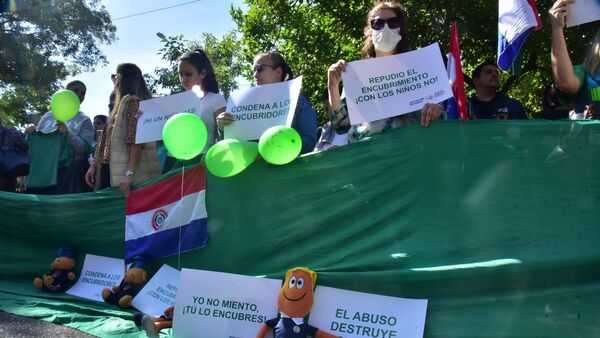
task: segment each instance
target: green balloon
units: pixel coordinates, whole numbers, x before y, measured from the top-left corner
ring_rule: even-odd
[[[201,153],[207,141],[207,129],[201,118],[196,115],[189,113],[179,113],[170,117],[164,126],[162,134],[165,146],[171,155],[180,160],[188,160],[193,158]]]
[[[56,120],[62,122],[66,122],[73,118],[78,112],[80,108],[80,101],[78,96],[73,92],[69,90],[59,90],[51,97],[50,108],[53,115]]]
[[[258,153],[258,144],[255,142],[245,141],[241,141],[233,139],[227,139],[214,144],[208,151],[206,155],[205,161],[207,169],[214,175],[218,177],[230,177],[239,173],[245,169],[256,160]]]
[[[276,126],[268,129],[261,135],[258,146],[259,152],[263,159],[271,164],[280,165],[286,164],[291,162],[300,154],[302,146],[302,141],[300,136],[296,130],[292,128],[283,126]]]

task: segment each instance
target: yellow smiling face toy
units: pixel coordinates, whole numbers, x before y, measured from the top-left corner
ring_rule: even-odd
[[[258,333],[257,338],[264,338],[268,330],[272,329],[274,338],[292,338],[301,337],[332,338],[336,336],[330,334],[306,323],[304,319],[310,312],[314,299],[314,289],[316,284],[317,274],[313,271],[304,267],[297,267],[287,271],[283,285],[278,294],[277,302],[280,313],[278,317],[265,322]]]

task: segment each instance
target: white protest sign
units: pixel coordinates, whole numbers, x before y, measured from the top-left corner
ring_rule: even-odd
[[[258,278],[233,274],[187,269],[183,268],[181,272],[178,292],[176,301],[173,325],[173,336],[178,337],[198,337],[200,332],[203,337],[224,337],[255,338],[264,322],[277,316],[277,305],[276,300],[281,284],[281,280]]]
[[[351,62],[347,66],[342,75],[350,120],[352,124],[357,124],[379,120],[408,113],[421,109],[425,103],[438,103],[452,96],[446,69],[444,65],[439,47],[437,43],[414,51],[395,55]]]
[[[573,4],[569,5],[568,9],[568,13],[566,23],[567,27],[571,27],[577,25],[579,25],[590,22],[600,20],[600,0],[576,0]]]
[[[144,313],[156,316],[162,315],[169,306],[175,305],[175,301],[177,294],[180,272],[177,270],[165,264],[160,268],[136,296],[132,301],[132,305],[137,309]]]
[[[399,298],[351,291],[327,287],[317,286],[315,293],[315,301],[310,316],[311,325],[335,335],[347,338],[372,337],[390,338],[394,337],[411,338],[423,337],[426,316],[427,300]]]
[[[146,100],[140,102],[140,109],[143,113],[138,120],[136,130],[136,144],[162,140],[162,131],[165,124],[170,117],[178,113],[191,113],[200,116],[200,108],[201,102],[198,91],[191,90],[182,93]]]
[[[235,120],[231,125],[224,127],[224,139],[251,140],[258,140],[265,130],[271,127],[280,125],[291,126],[300,93],[302,82],[302,76],[288,81],[248,88],[231,93],[225,110],[235,116]]]
[[[119,259],[89,254],[86,255],[81,274],[78,280],[66,293],[76,296],[102,302],[104,301],[101,295],[103,289],[119,285],[124,276],[125,269],[124,260]]]

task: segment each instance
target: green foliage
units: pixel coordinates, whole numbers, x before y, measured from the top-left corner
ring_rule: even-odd
[[[327,67],[339,59],[350,61],[360,59],[367,14],[373,3],[369,0],[324,1],[308,0],[246,0],[248,11],[232,8],[231,13],[241,32],[244,58],[250,63],[256,53],[267,50],[279,50],[296,73],[304,75],[303,91],[320,113],[321,122],[326,119],[321,101],[321,97],[326,88]],[[440,0],[436,1],[406,0],[401,3],[407,8],[409,35],[412,48],[422,47],[438,41],[443,52],[447,53],[451,23],[458,22],[462,55],[463,70],[469,75],[474,68],[483,61],[496,58],[498,1],[485,0]],[[521,53],[524,62],[523,71],[519,76],[506,73],[501,75],[506,85],[503,89],[511,96],[522,101],[529,111],[534,114],[540,111],[544,87],[551,82],[550,59],[551,32],[547,12],[553,2],[538,2],[537,6],[545,27],[541,30],[531,34]],[[572,59],[575,64],[582,62],[586,48],[597,26],[590,24],[566,29],[567,44],[572,51]],[[468,91],[473,89],[467,86]]]
[[[51,1],[21,0],[17,2],[17,12],[4,12],[0,14],[0,114],[8,124],[23,124],[27,112],[46,112],[50,95],[58,89],[59,81],[83,71],[91,71],[96,64],[106,64],[106,59],[99,49],[99,44],[108,44],[114,42],[116,28],[111,22],[110,16],[99,0],[55,0]]]
[[[198,48],[203,49],[211,61],[220,89],[226,98],[228,97],[230,92],[238,88],[235,78],[242,75],[242,64],[240,52],[240,43],[234,32],[229,32],[221,39],[216,38],[215,36],[209,33],[204,33],[199,41],[192,41],[184,39],[182,35],[166,37],[161,33],[156,34],[164,44],[159,53],[169,64],[167,68],[155,68],[155,80],[151,82],[151,86],[156,92],[160,89],[165,90],[170,94],[180,92],[182,89],[179,78],[178,71],[178,58],[186,52]]]

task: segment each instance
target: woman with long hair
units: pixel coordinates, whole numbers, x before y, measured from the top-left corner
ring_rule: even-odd
[[[342,101],[339,86],[347,64],[346,60],[340,60],[330,66],[328,70],[328,82],[329,102],[331,110],[331,120],[335,130],[344,130],[350,128],[347,135],[350,143],[380,132],[420,121],[421,125],[428,126],[432,120],[439,120],[442,116],[442,109],[441,105],[426,103],[422,110],[381,120],[350,126],[346,104]],[[403,53],[409,51],[409,36],[406,24],[406,12],[400,3],[390,1],[383,1],[374,6],[367,15],[367,23],[364,29],[365,40],[363,50],[365,59],[388,56]]]
[[[293,73],[291,68],[280,53],[274,52],[264,52],[256,55],[253,64],[253,76],[258,86],[286,81],[293,79]],[[293,122],[291,127],[295,129],[300,134],[302,141],[302,145],[301,154],[310,152],[314,149],[317,139],[317,117],[315,112],[307,98],[300,94],[297,103]],[[217,123],[220,129],[227,125],[231,124],[235,121],[233,115],[228,112],[224,112],[219,115],[217,119]]]
[[[117,185],[127,198],[130,192],[130,185],[146,181],[160,175],[160,169],[156,151],[156,142],[140,144],[135,143],[139,104],[141,100],[151,99],[151,95],[145,82],[140,68],[133,63],[122,63],[117,68],[115,83],[115,105],[111,113],[110,118],[98,142],[95,153],[93,162],[85,176],[87,184],[96,190]]]

